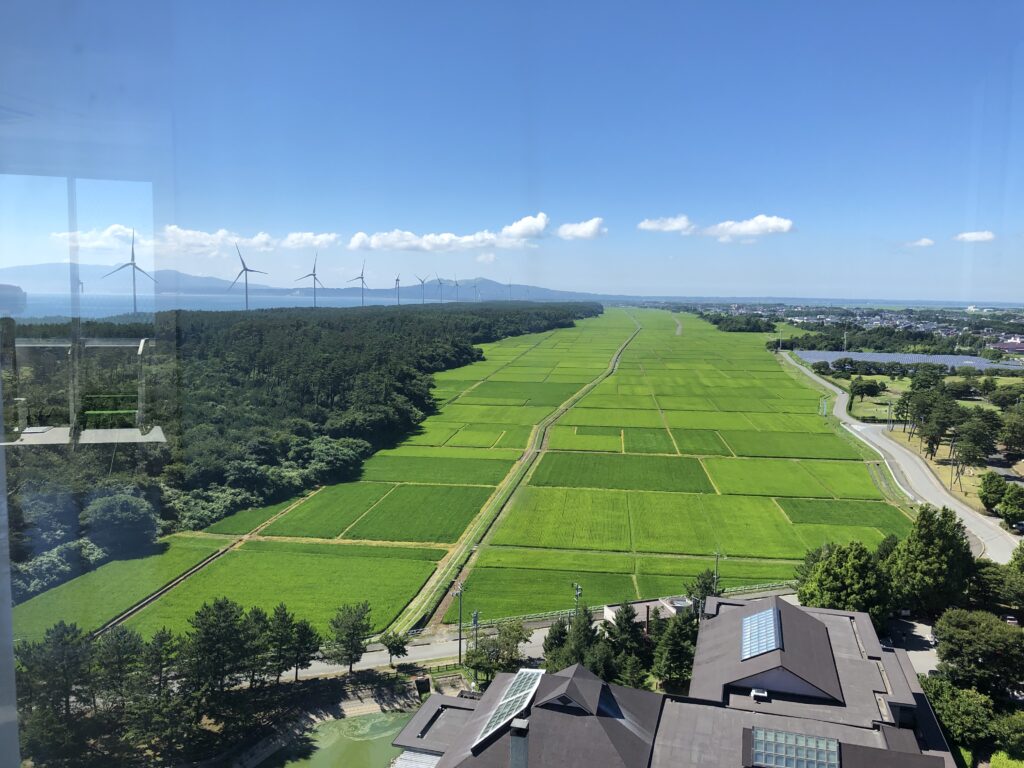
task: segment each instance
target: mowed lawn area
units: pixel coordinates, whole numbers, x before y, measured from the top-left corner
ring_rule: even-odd
[[[860,541],[873,548],[887,535],[904,536],[912,519],[877,488],[861,447],[823,414],[822,395],[804,379],[783,368],[765,346],[768,334],[724,333],[698,318],[655,310],[629,310],[644,328],[623,353],[618,369],[562,417],[549,433],[546,447],[526,486],[519,489],[489,535],[466,583],[467,599],[489,619],[502,614],[519,615],[570,607],[573,580],[584,586],[584,599],[594,604],[619,599],[628,575],[633,597],[680,594],[687,579],[713,564],[717,552],[723,586],[786,581],[808,549],[830,542]]]
[[[270,612],[282,601],[297,615],[310,620],[323,632],[340,603],[369,600],[374,630],[381,630],[393,620],[434,570],[436,560],[443,556],[444,550],[258,540],[253,540],[224,555],[130,619],[128,625],[148,637],[164,626],[179,633],[188,629],[187,620],[201,605],[219,597],[228,597],[245,607],[258,606]]]

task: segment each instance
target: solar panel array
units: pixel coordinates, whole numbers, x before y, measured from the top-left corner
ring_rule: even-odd
[[[840,768],[839,744],[836,739],[812,736],[792,732],[754,727],[752,743],[752,765],[758,768]]]
[[[781,646],[781,636],[778,618],[778,612],[774,607],[743,618],[742,623],[741,650],[741,660],[745,660],[769,651],[778,650]]]
[[[520,669],[499,703],[486,722],[474,747],[487,739],[511,720],[529,705],[544,674],[544,670],[532,669]]]

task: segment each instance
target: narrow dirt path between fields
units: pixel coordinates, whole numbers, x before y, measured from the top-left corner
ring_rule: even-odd
[[[676,325],[675,336],[682,336],[683,327],[681,321],[678,317],[673,316]]]

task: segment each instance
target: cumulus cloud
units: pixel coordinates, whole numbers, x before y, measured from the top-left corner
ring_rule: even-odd
[[[729,220],[718,223],[703,230],[704,234],[715,237],[721,242],[730,242],[737,238],[746,240],[768,234],[787,233],[791,231],[793,226],[792,220],[777,216],[768,216],[761,213],[752,218],[740,221]]]
[[[167,225],[162,234],[163,245],[173,253],[211,256],[233,254],[236,243],[239,248],[264,252],[272,251],[277,244],[276,240],[266,232],[259,232],[253,236],[247,237],[223,228],[211,232],[183,228],[176,225]]]
[[[527,239],[540,237],[545,231],[549,222],[548,216],[544,212],[540,212],[535,216],[526,216],[513,223],[502,228],[501,233],[503,237],[514,239]]]
[[[471,234],[437,233],[420,234],[398,229],[370,234],[361,231],[352,236],[348,244],[349,250],[395,250],[441,252],[467,250],[482,248],[519,248],[528,247],[533,239],[540,237],[546,229],[549,221],[545,213],[541,212],[534,216],[527,216],[503,227],[499,233],[483,230]]]
[[[557,236],[564,240],[583,239],[593,239],[607,232],[607,230],[603,225],[603,217],[595,217],[585,221],[576,223],[566,223],[559,226],[557,230]]]
[[[337,243],[340,236],[336,233],[331,232],[325,233],[301,232],[291,232],[280,243],[283,248],[290,249],[313,248],[321,248],[331,246]]]
[[[642,220],[638,225],[638,229],[648,231],[673,232],[678,232],[683,235],[689,235],[695,230],[695,226],[686,215],[682,214],[676,216]]]
[[[476,258],[476,262],[483,264],[493,264],[496,260],[496,256],[493,252],[480,253]]]
[[[959,233],[953,237],[955,240],[963,242],[988,242],[995,239],[995,234],[991,231],[983,230],[985,231],[968,231]]]
[[[929,247],[934,245],[935,241],[927,237],[923,237],[919,239],[908,243],[907,244],[908,247]]]

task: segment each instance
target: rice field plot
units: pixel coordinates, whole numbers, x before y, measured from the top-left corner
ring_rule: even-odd
[[[633,490],[652,490],[713,493],[714,490],[698,460],[692,458],[631,454],[618,455],[593,453],[548,453],[543,456],[530,481],[532,485]]]
[[[597,606],[627,599],[634,600],[637,594],[632,575],[623,573],[602,573],[586,571],[478,567],[474,569],[465,582],[463,602],[464,621],[475,610],[479,610],[481,620],[562,610],[569,612],[573,609],[574,596],[573,583],[582,586],[581,604]],[[443,620],[448,623],[456,623],[458,619],[458,603],[454,600]]]
[[[630,526],[626,492],[559,488],[523,487],[515,496],[492,540],[494,544],[536,547],[625,551],[630,549]]]
[[[815,478],[805,467],[805,461],[779,459],[733,458],[710,457],[703,460],[706,468],[719,492],[723,494],[830,498],[836,495]]]
[[[433,571],[443,550],[316,544],[264,540],[246,542],[241,548],[228,553],[194,575],[129,620],[128,625],[148,637],[164,626],[178,633],[187,630],[187,619],[203,604],[219,597],[228,597],[245,607],[258,606],[269,612],[283,601],[296,616],[310,620],[321,632],[325,631],[339,604],[364,599],[369,601],[374,632],[389,625]]]
[[[583,408],[573,407],[559,421],[560,425],[659,428],[665,426],[661,416],[656,410],[622,410],[603,408]]]
[[[345,538],[387,541],[451,543],[456,541],[492,493],[490,487],[399,485],[343,534]]]
[[[461,458],[382,455],[377,454],[363,465],[362,480],[381,482],[410,482],[496,486],[509,471],[513,461],[482,458]]]
[[[733,454],[717,432],[712,430],[673,429],[671,432],[680,453],[685,454],[705,456],[728,456]]]
[[[719,434],[737,456],[789,458],[811,458],[861,460],[860,454],[847,442],[834,434],[826,433],[799,433],[744,431],[723,431]]]
[[[323,538],[336,538],[346,528],[395,488],[393,484],[384,483],[354,482],[326,487],[304,501],[286,515],[279,519],[262,531],[265,536]]]
[[[684,594],[688,586],[700,572],[715,569],[715,558],[689,558],[639,557],[637,564],[638,574],[636,578],[641,598],[653,598]],[[720,587],[726,588],[750,585],[779,583],[793,579],[798,561],[781,561],[738,560],[726,557],[720,559],[718,565]]]
[[[802,557],[806,548],[794,535],[793,525],[770,498],[751,496],[721,496],[690,494],[635,494],[630,495],[629,502],[635,551],[674,554],[712,554],[716,551],[734,556],[793,559]]]
[[[548,449],[553,450],[586,451],[592,451],[622,453],[622,437],[621,430],[609,428],[611,434],[589,434],[579,431],[577,427],[571,426],[556,425],[548,430]]]
[[[847,462],[812,460],[804,460],[800,464],[837,498],[856,499],[875,499],[881,500],[885,497],[872,480],[866,464],[859,462]]]
[[[443,422],[436,419],[429,419],[420,426],[418,432],[412,435],[404,441],[404,445],[441,446],[466,425],[462,423]]]
[[[701,430],[740,430],[751,429],[753,425],[746,414],[729,412],[705,411],[664,411],[665,420],[672,429]]]
[[[493,448],[525,449],[528,444],[532,431],[532,427],[528,426],[512,425],[503,425],[504,429],[503,433]]]
[[[468,447],[489,448],[495,445],[504,433],[504,429],[494,428],[472,427],[468,425],[446,441],[445,446],[458,447]]]
[[[92,571],[39,594],[13,608],[13,639],[39,640],[49,627],[61,620],[76,624],[84,630],[90,631],[98,628],[224,546],[226,542],[222,539],[211,537],[172,535],[161,542],[162,552],[143,557],[109,562]]]
[[[298,499],[294,498],[279,503],[263,507],[251,508],[234,513],[212,524],[205,529],[207,533],[238,535],[245,535],[294,503]]]
[[[669,432],[665,429],[625,428],[623,432],[624,449],[626,453],[646,453],[677,454],[675,445]]]
[[[820,416],[804,414],[770,413],[751,413],[746,416],[756,430],[767,431],[817,433],[834,433],[828,422]]]
[[[867,526],[844,526],[807,524],[794,526],[794,532],[807,550],[828,544],[838,544],[843,545],[855,541],[860,542],[870,549],[875,549],[885,536],[878,528]]]
[[[622,410],[657,410],[658,406],[653,397],[649,396],[629,396],[610,394],[590,394],[579,401],[579,408],[606,408]]]
[[[515,547],[490,546],[482,551],[476,563],[477,567],[583,571],[601,573],[634,573],[636,559],[632,554],[596,552],[578,552],[572,551]]]
[[[539,423],[551,412],[552,408],[548,406],[524,406],[520,407],[489,405],[461,405],[456,402],[445,407],[441,413],[445,420],[484,424],[488,423],[503,424],[533,425]]]
[[[909,533],[913,525],[909,517],[896,507],[884,502],[853,500],[779,499],[778,503],[791,521],[798,525],[808,524],[842,526],[864,526],[876,528],[883,533],[904,536]]]

